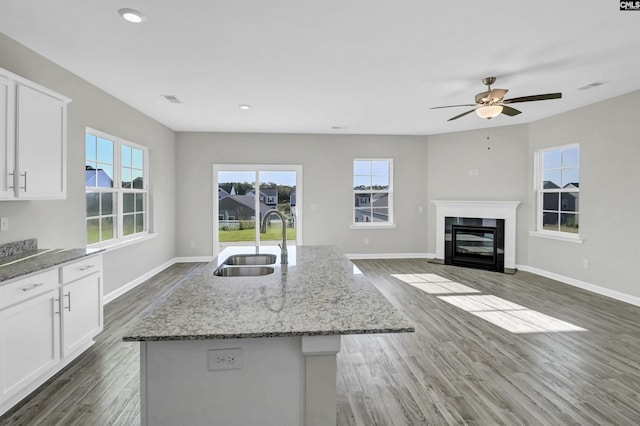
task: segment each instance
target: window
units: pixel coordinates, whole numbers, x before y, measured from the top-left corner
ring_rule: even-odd
[[[573,145],[540,151],[538,155],[538,186],[539,190],[538,209],[538,232],[556,232],[577,235],[579,230],[579,145]]]
[[[356,226],[370,226],[393,225],[392,208],[392,159],[355,159],[353,165],[353,224]]]
[[[148,149],[130,142],[87,128],[85,139],[85,176],[87,244],[92,245],[124,239],[148,231]]]

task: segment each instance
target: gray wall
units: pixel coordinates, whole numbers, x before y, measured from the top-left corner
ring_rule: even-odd
[[[153,177],[150,197],[154,210],[153,229],[159,234],[158,238],[109,252],[104,254],[105,274],[105,295],[173,258],[175,249],[175,136],[174,132],[124,103],[0,33],[0,67],[6,69],[60,93],[72,99],[68,108],[67,169],[67,199],[58,201],[0,201],[0,215],[9,217],[11,230],[0,233],[0,243],[34,237],[38,238],[40,247],[85,247],[84,133],[87,126],[142,144],[150,148],[150,169]]]
[[[538,149],[580,142],[580,234],[584,239],[583,245],[533,237],[528,237],[529,251],[527,262],[529,266],[556,273],[640,298],[640,289],[636,262],[640,261],[640,229],[636,223],[640,210],[640,193],[638,186],[640,175],[638,164],[640,157],[640,91],[562,114],[530,124],[529,147],[529,158]],[[533,173],[529,172],[529,199],[533,202]],[[589,269],[583,269],[583,258],[589,261]]]
[[[533,207],[528,200],[528,166],[530,162],[528,154],[528,133],[526,125],[520,125],[429,136],[427,192],[430,200],[505,201],[521,201],[517,214],[516,263],[526,263],[527,255],[526,239],[521,238],[528,231],[529,216]],[[436,237],[435,206],[429,201],[428,253],[435,253]],[[477,170],[477,175],[469,176],[469,170]]]
[[[462,200],[522,200],[517,212],[517,264],[640,298],[640,291],[635,264],[640,258],[640,232],[634,223],[640,209],[640,194],[636,186],[640,176],[637,165],[640,158],[640,92],[635,92],[529,124],[471,131],[428,136],[427,162],[428,166],[427,191],[429,200],[439,199]],[[536,229],[533,156],[538,149],[579,143],[581,148],[580,159],[580,235],[585,241],[581,244],[531,236],[528,232]],[[435,207],[429,203],[428,252],[435,253]],[[478,169],[478,176],[468,176],[468,169]],[[585,258],[589,262],[588,270],[582,266]],[[488,151],[486,138],[489,133],[491,141]]]
[[[251,134],[177,133],[178,205],[178,256],[210,256],[213,251],[212,243],[213,239],[212,214],[214,195],[212,165],[241,163],[256,164],[299,164],[303,166],[304,199],[302,208],[303,220],[303,236],[305,244],[335,244],[346,253],[425,253],[427,246],[426,234],[427,218],[426,211],[428,203],[424,184],[427,179],[426,154],[426,137],[275,134]],[[394,158],[394,213],[397,229],[350,230],[352,210],[352,160],[357,157]],[[418,213],[419,205],[424,207],[424,213]],[[196,248],[190,248],[190,241],[196,242]],[[318,206],[314,211],[309,208],[311,204]],[[365,237],[371,242],[367,245],[363,244]]]

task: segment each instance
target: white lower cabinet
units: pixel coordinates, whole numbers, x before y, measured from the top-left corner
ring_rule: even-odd
[[[93,339],[103,328],[102,283],[102,267],[101,254],[40,273],[36,273],[8,283],[0,283],[0,416],[60,370],[94,343]]]
[[[103,329],[102,306],[102,289],[101,274],[95,273],[69,284],[64,285],[61,290],[62,294],[61,300],[62,304],[62,356],[67,357],[79,350],[83,349],[92,342],[92,338]]]
[[[27,385],[54,367],[60,360],[59,316],[58,291],[53,290],[11,307],[0,311],[0,358],[1,362],[0,375],[2,382],[2,397],[11,395]]]

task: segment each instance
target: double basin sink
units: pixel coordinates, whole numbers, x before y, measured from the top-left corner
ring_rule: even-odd
[[[272,274],[276,268],[269,266],[274,264],[277,256],[272,254],[239,254],[228,257],[213,273],[216,276],[227,277],[250,276],[262,276]]]

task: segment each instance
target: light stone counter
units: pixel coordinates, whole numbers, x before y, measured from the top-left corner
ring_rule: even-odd
[[[372,284],[355,267],[345,256],[332,246],[301,246],[289,248],[289,266],[281,266],[278,257],[274,274],[256,277],[215,277],[213,272],[229,255],[241,253],[256,253],[252,247],[231,247],[225,250],[199,274],[189,279],[148,315],[128,330],[123,339],[130,341],[193,340],[272,337],[411,332],[415,329]],[[263,247],[260,252],[279,254],[279,247]]]
[[[300,246],[289,249],[289,265],[281,266],[276,258],[274,274],[256,277],[216,277],[214,271],[229,255],[255,253],[255,248],[232,247],[224,251],[200,272],[188,277],[127,332],[124,341],[140,341],[141,417],[142,425],[189,425],[336,426],[337,355],[340,350],[342,335],[377,333],[412,332],[414,328],[335,246]],[[279,254],[279,247],[263,247],[259,252]]]
[[[35,249],[8,256],[0,257],[0,284],[4,284],[14,279],[23,277],[29,274],[46,270],[59,265],[101,252],[103,249]]]

